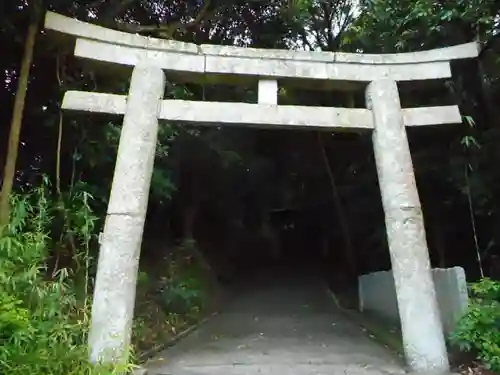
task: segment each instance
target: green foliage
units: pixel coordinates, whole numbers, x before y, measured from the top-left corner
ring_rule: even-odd
[[[477,356],[490,368],[496,371],[500,371],[500,282],[492,280],[487,277],[470,286],[471,299],[469,309],[465,316],[460,320],[450,338],[451,343],[457,346],[464,351],[472,351],[477,352]]]
[[[95,219],[90,211],[88,203],[89,196],[83,192],[79,191],[71,195],[65,203],[73,214],[65,220],[62,228],[54,228],[57,214],[61,214],[60,199],[51,200],[47,182],[23,195],[15,195],[12,199],[12,211],[11,222],[1,233],[0,242],[0,373],[12,375],[51,374],[57,375],[108,374],[114,373],[118,369],[99,369],[90,367],[88,363],[86,340],[88,321],[88,305],[86,292],[81,301],[77,296],[75,284],[77,270],[66,268],[51,269],[49,261],[54,255],[56,242],[50,235],[64,230],[62,238],[70,232],[78,251],[73,257],[77,264],[83,260],[88,263],[88,253],[89,243],[93,236]],[[85,288],[89,284],[85,267]]]
[[[198,286],[198,280],[191,277],[180,279],[168,279],[161,292],[161,300],[165,310],[177,314],[187,314],[200,306],[202,301],[202,294]]]
[[[206,271],[193,259],[193,249],[197,244],[193,241],[186,241],[180,246],[175,247],[169,255],[158,261],[147,272],[141,271],[138,276],[137,296],[132,338],[134,348],[140,356],[154,348],[160,346],[172,339],[172,337],[200,320],[202,313],[206,311],[206,302],[211,295],[210,280]]]
[[[304,22],[308,15],[308,10],[313,4],[314,0],[288,0],[288,10],[287,8],[288,15],[294,17],[295,21]]]
[[[153,171],[151,182],[151,197],[155,199],[159,203],[163,203],[164,201],[168,201],[171,197],[173,192],[177,190],[173,183],[172,179],[168,170],[156,168]]]
[[[27,328],[29,321],[29,311],[22,306],[22,301],[17,299],[14,297],[3,292],[0,296],[0,340],[4,340],[13,335],[17,331]]]
[[[197,246],[192,240],[188,240],[189,242],[178,248],[176,253],[172,254],[168,260],[167,276],[162,279],[160,284],[159,293],[160,303],[166,312],[183,315],[197,315],[202,309],[204,305],[207,292],[205,278],[200,264],[194,260],[197,258],[192,253],[200,250],[193,248]]]
[[[433,48],[447,44],[455,44],[469,42],[475,39],[484,40],[490,36],[494,26],[498,10],[498,2],[491,0],[477,0],[471,1],[457,0],[442,2],[427,0],[410,1],[390,0],[376,0],[372,1],[362,1],[362,15],[355,23],[351,29],[367,48],[376,46],[383,48],[384,52],[407,51],[417,48]]]

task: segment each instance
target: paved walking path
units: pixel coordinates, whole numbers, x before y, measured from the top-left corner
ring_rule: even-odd
[[[174,346],[161,354],[159,358],[149,364],[149,374],[156,375],[269,375],[273,374],[286,375],[387,375],[404,373],[400,360],[387,349],[374,341],[358,326],[344,317],[337,309],[324,285],[311,276],[299,277],[282,277],[278,279],[266,278],[252,283],[252,288],[243,292],[228,305],[224,311]]]

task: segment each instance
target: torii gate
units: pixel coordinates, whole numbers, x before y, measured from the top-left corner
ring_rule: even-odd
[[[92,319],[89,341],[91,362],[115,363],[127,360],[134,308],[139,257],[158,132],[158,119],[189,123],[232,124],[270,128],[280,127],[325,130],[372,130],[374,151],[381,192],[406,358],[411,371],[441,373],[449,371],[449,364],[431,271],[422,213],[416,184],[405,126],[419,126],[462,122],[458,106],[401,109],[397,81],[406,81],[451,78],[450,60],[478,57],[478,44],[472,43],[422,52],[378,55],[255,49],[226,46],[198,45],[145,37],[104,28],[48,12],[44,28],[76,37],[75,56],[134,67],[128,96],[99,93],[68,91],[61,106],[65,109],[125,115],[123,125],[100,250],[92,310]],[[164,69],[173,72],[185,80],[193,81],[200,77],[214,83],[228,77],[237,83],[258,83],[258,104],[162,100],[165,88]],[[366,109],[289,106],[277,105],[278,80],[322,85],[366,83]]]

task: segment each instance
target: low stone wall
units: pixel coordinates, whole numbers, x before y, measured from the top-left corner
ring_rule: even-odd
[[[462,267],[455,267],[444,269],[433,269],[432,271],[443,327],[446,334],[452,331],[458,319],[463,315],[467,308],[468,304],[468,296],[465,273]],[[383,271],[359,276],[359,310],[374,313],[382,317],[397,320],[399,320],[398,307],[392,271]]]

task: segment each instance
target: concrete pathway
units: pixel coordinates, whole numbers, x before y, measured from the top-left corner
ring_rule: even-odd
[[[384,375],[404,373],[401,361],[390,351],[374,341],[358,326],[344,317],[337,309],[324,285],[312,276],[294,277],[281,275],[278,280],[268,277],[253,281],[251,289],[244,290],[228,305],[224,311],[148,364],[149,374],[158,375],[252,375],[256,374],[305,375],[332,375],[336,374],[355,375]]]

